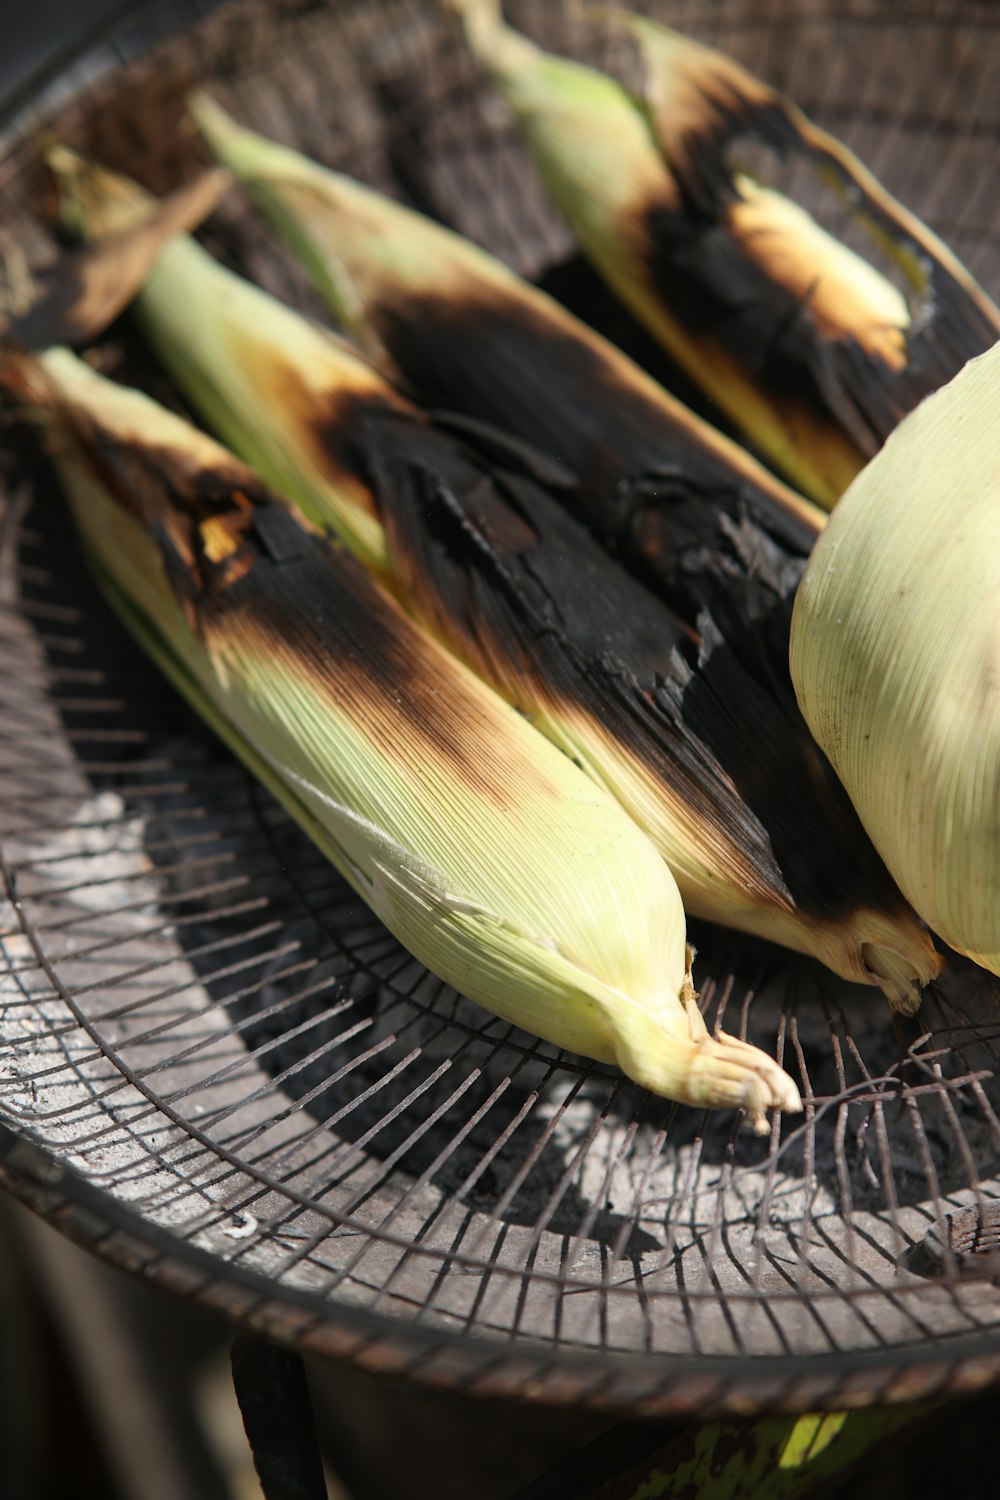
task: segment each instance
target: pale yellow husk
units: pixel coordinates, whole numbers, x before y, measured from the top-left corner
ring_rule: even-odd
[[[791,633],[791,670],[799,703],[812,731],[838,771],[869,834],[909,902],[946,943],[1000,974],[1000,348],[997,344],[911,414],[852,484],[816,547],[797,597]]]

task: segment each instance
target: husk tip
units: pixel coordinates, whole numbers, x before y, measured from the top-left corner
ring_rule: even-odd
[[[223,144],[230,138],[240,132],[241,128],[233,118],[214,97],[203,88],[197,88],[187,95],[186,106],[188,114],[210,145]]]
[[[912,949],[909,955],[884,945],[868,942],[862,944],[862,958],[866,969],[877,986],[881,988],[894,1012],[904,1016],[913,1016],[920,1007],[922,988],[941,972],[944,960],[928,939],[917,955]]]
[[[800,1113],[803,1108],[800,1092],[793,1079],[769,1054],[749,1043],[720,1031],[696,1043],[689,1082],[691,1103],[713,1107],[733,1107],[742,1109],[749,1124],[757,1135],[767,1134],[770,1129],[768,1111],[776,1109],[784,1113]]]
[[[541,55],[538,48],[525,35],[506,24],[500,0],[442,0],[445,9],[457,17],[462,27],[467,44],[480,63],[496,74],[509,77],[515,76],[520,68],[531,68]]]

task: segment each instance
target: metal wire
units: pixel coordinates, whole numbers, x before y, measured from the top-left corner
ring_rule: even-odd
[[[612,1072],[519,1033],[458,997],[405,954],[266,795],[218,747],[125,638],[80,570],[48,475],[25,431],[0,432],[0,881],[0,1174],[73,1232],[178,1287],[285,1336],[435,1380],[632,1406],[729,1408],[907,1395],[1000,1373],[1000,1298],[976,1257],[951,1244],[949,1214],[988,1214],[1000,1195],[1000,1010],[991,980],[957,961],[898,1040],[875,993],[842,985],[810,963],[722,933],[700,935],[699,974],[707,1017],[773,1051],[802,1086],[803,1122],[776,1120],[766,1143],[749,1139],[737,1122],[653,1100]],[[151,6],[49,80],[30,113],[9,120],[0,196],[6,240],[40,248],[32,129],[55,114],[66,138],[165,188],[191,165],[192,140],[176,126],[187,87],[206,76],[248,122],[429,207],[532,274],[569,247],[449,22],[414,0],[274,7],[242,2],[201,19],[203,7]],[[998,290],[996,203],[998,15],[990,7],[853,3],[679,4],[667,19],[735,52],[840,134]],[[267,285],[316,313],[309,290],[239,204],[226,203],[209,238]],[[629,70],[629,53],[551,6],[509,9],[542,42]],[[937,1250],[930,1276],[910,1263],[930,1231]]]

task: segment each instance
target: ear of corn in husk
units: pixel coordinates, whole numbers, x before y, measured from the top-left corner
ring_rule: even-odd
[[[424,406],[464,412],[560,457],[577,481],[561,494],[565,505],[696,633],[707,609],[714,629],[767,698],[789,755],[814,755],[786,678],[789,606],[805,560],[826,517],[722,434],[698,418],[590,327],[471,242],[371,189],[237,125],[215,101],[201,93],[189,105],[210,146],[289,242],[338,320]]]
[[[320,487],[330,461],[319,433],[309,447],[290,449],[290,438],[273,419],[273,404],[278,392],[287,403],[310,405],[334,387],[341,403],[381,396],[393,401],[384,381],[359,360],[258,289],[224,269],[190,237],[179,234],[166,245],[146,279],[135,309],[151,342],[215,432],[279,491],[286,468],[293,465],[302,475],[302,485]],[[49,151],[48,161],[60,187],[63,226],[91,241],[132,229],[155,211],[157,200],[129,179],[86,161],[62,146]],[[368,489],[344,471],[341,480],[340,536],[364,564],[382,572],[388,564],[384,536]],[[265,369],[254,365],[255,327],[285,313],[274,361]]]
[[[611,791],[651,836],[676,876],[691,911],[818,956],[846,978],[880,984],[898,1009],[914,1009],[920,988],[939,968],[933,947],[887,878],[832,777],[833,802],[815,793],[825,774],[811,741],[801,747],[775,728],[770,702],[730,653],[714,647],[709,620],[699,644],[669,610],[628,578],[561,509],[547,486],[568,483],[564,470],[478,422],[423,417],[345,349],[293,312],[217,265],[197,247],[177,244],[166,249],[138,303],[142,322],[181,385],[205,410],[239,452],[268,455],[269,476],[316,520],[331,525],[353,546],[353,511],[360,503],[379,528],[373,549],[397,597],[451,649]],[[253,406],[245,405],[246,385],[254,386]]]
[[[726,639],[732,642],[739,609],[747,615],[742,628],[760,646],[757,618],[790,597],[824,516],[738,447],[664,391],[628,358],[547,296],[461,236],[354,181],[237,125],[212,99],[199,94],[190,108],[213,150],[245,187],[297,253],[338,320],[424,404],[484,418],[560,458],[575,474],[574,509],[596,536],[661,593],[692,626],[702,607],[727,610]],[[788,642],[783,638],[770,670],[784,677]]]
[[[509,102],[549,191],[591,260],[621,298],[765,455],[806,493],[829,508],[903,415],[1000,334],[1000,313],[942,242],[892,198],[849,151],[732,60],[643,17],[614,12],[616,22],[630,26],[644,55],[647,86],[639,99],[596,70],[543,52],[502,22],[497,0],[453,0],[474,51]],[[747,166],[733,165],[748,141],[806,160],[837,190],[900,276],[905,292]]]
[[[999,343],[911,414],[853,483],[817,547],[795,604],[790,666],[801,708],[903,892],[931,927],[954,948],[1000,975],[1000,388]]]
[[[691,988],[681,902],[670,873],[647,841],[608,796],[412,623],[357,563],[266,492],[254,474],[206,437],[139,394],[111,386],[65,351],[55,350],[36,364],[7,360],[6,380],[41,411],[52,434],[54,455],[97,577],[127,623],[182,692],[273,791],[394,934],[434,972],[495,1013],[561,1046],[619,1066],[644,1087],[691,1105],[743,1107],[757,1130],[766,1130],[765,1109],[801,1107],[795,1086],[770,1057],[735,1038],[708,1036]]]
[[[787,618],[779,611],[800,577],[799,549],[806,551],[820,528],[810,507],[670,397],[623,356],[548,298],[467,241],[365,187],[239,127],[204,94],[193,101],[193,112],[217,154],[295,247],[337,316],[390,361],[421,398],[491,418],[571,462],[579,484],[561,497],[641,575],[651,579],[691,625],[713,630],[704,609],[722,624],[726,651],[711,664],[706,651],[695,674],[707,691],[679,695],[676,712],[702,751],[696,777],[675,806],[683,838],[661,828],[654,836],[680,881],[688,909],[820,955],[841,974],[865,978],[862,927],[877,907],[907,928],[906,958],[889,959],[888,926],[870,929],[867,958],[886,941],[875,963],[894,1002],[936,973],[939,961],[881,884],[862,873],[875,867],[827,767],[815,756],[804,724],[779,691],[787,672]],[[636,668],[639,628],[623,657],[646,700],[658,674],[678,692],[678,662],[666,670],[666,647],[683,639],[661,618],[659,661],[645,653],[650,680]],[[599,622],[643,614],[605,576]],[[854,891],[854,914],[835,948],[828,921],[838,888]],[[629,795],[617,780],[618,795],[650,831],[662,824],[646,790]],[[693,808],[714,809],[715,833],[697,840],[701,870],[692,861]],[[700,722],[698,708],[722,698],[726,748]],[[670,726],[645,724],[646,742],[662,747]],[[809,850],[790,858],[789,829],[800,829]],[[762,645],[767,613],[777,613],[770,656]],[[675,761],[691,749],[682,738],[671,750]],[[604,672],[605,685],[622,697],[623,685]],[[611,713],[617,737],[628,736],[619,714]],[[659,799],[670,778],[660,771]],[[742,665],[728,667],[731,647]]]

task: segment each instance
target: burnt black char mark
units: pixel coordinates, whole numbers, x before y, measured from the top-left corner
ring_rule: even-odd
[[[527,714],[543,706],[572,718],[583,712],[615,735],[623,750],[651,769],[665,792],[736,850],[774,900],[832,921],[867,901],[891,910],[901,903],[835,777],[821,757],[794,705],[773,695],[746,670],[706,613],[700,618],[701,639],[602,550],[556,499],[525,472],[496,467],[494,443],[477,452],[468,431],[462,440],[415,417],[374,413],[358,425],[357,452],[370,478],[406,597],[463,658]]]
[[[278,663],[291,659],[296,672],[313,681],[316,693],[331,696],[369,726],[381,726],[380,750],[393,756],[399,748],[401,765],[427,754],[443,764],[471,790],[504,809],[513,805],[524,781],[513,787],[503,744],[497,744],[497,721],[478,694],[471,695],[439,649],[385,595],[352,557],[323,537],[311,536],[305,549],[278,562],[265,555],[202,613],[203,626],[214,636],[232,627],[246,634]]]
[[[125,443],[95,430],[81,446],[97,477],[146,528],[160,549],[166,577],[194,628],[212,644],[235,631],[261,651],[314,679],[315,691],[352,705],[371,727],[393,721],[398,727],[384,738],[384,749],[414,742],[451,768],[472,790],[504,808],[511,804],[512,790],[501,747],[496,746],[496,721],[477,696],[473,697],[439,651],[344,549],[309,528],[240,464],[195,468],[186,456],[168,448]],[[213,546],[207,547],[202,527],[213,523]],[[221,555],[222,538],[230,545]]]
[[[815,530],[705,446],[694,417],[688,425],[627,381],[599,353],[517,303],[465,296],[412,299],[397,313],[386,310],[379,321],[379,334],[412,390],[425,406],[449,408],[483,421],[539,448],[576,476],[578,489],[563,492],[563,502],[588,528],[693,629],[702,609],[710,609],[747,665],[774,679],[786,674],[787,638],[774,646],[770,615],[784,614],[816,535]]]
[[[653,201],[637,214],[653,285],[686,332],[715,340],[743,363],[753,379],[780,401],[805,404],[829,416],[868,458],[921,399],[951,379],[969,359],[993,346],[1000,329],[934,253],[928,237],[912,234],[883,190],[868,190],[822,134],[796,119],[784,100],[763,90],[764,103],[742,92],[729,78],[720,90],[705,89],[705,126],[674,138],[668,117],[663,127],[672,172],[681,191],[681,208]],[[820,333],[800,298],[761,272],[732,236],[726,219],[739,194],[730,160],[740,141],[748,139],[768,146],[781,158],[805,156],[820,174],[832,179],[858,216],[920,268],[927,285],[914,299],[913,322],[907,333],[907,364],[895,370],[847,334],[836,339]]]

